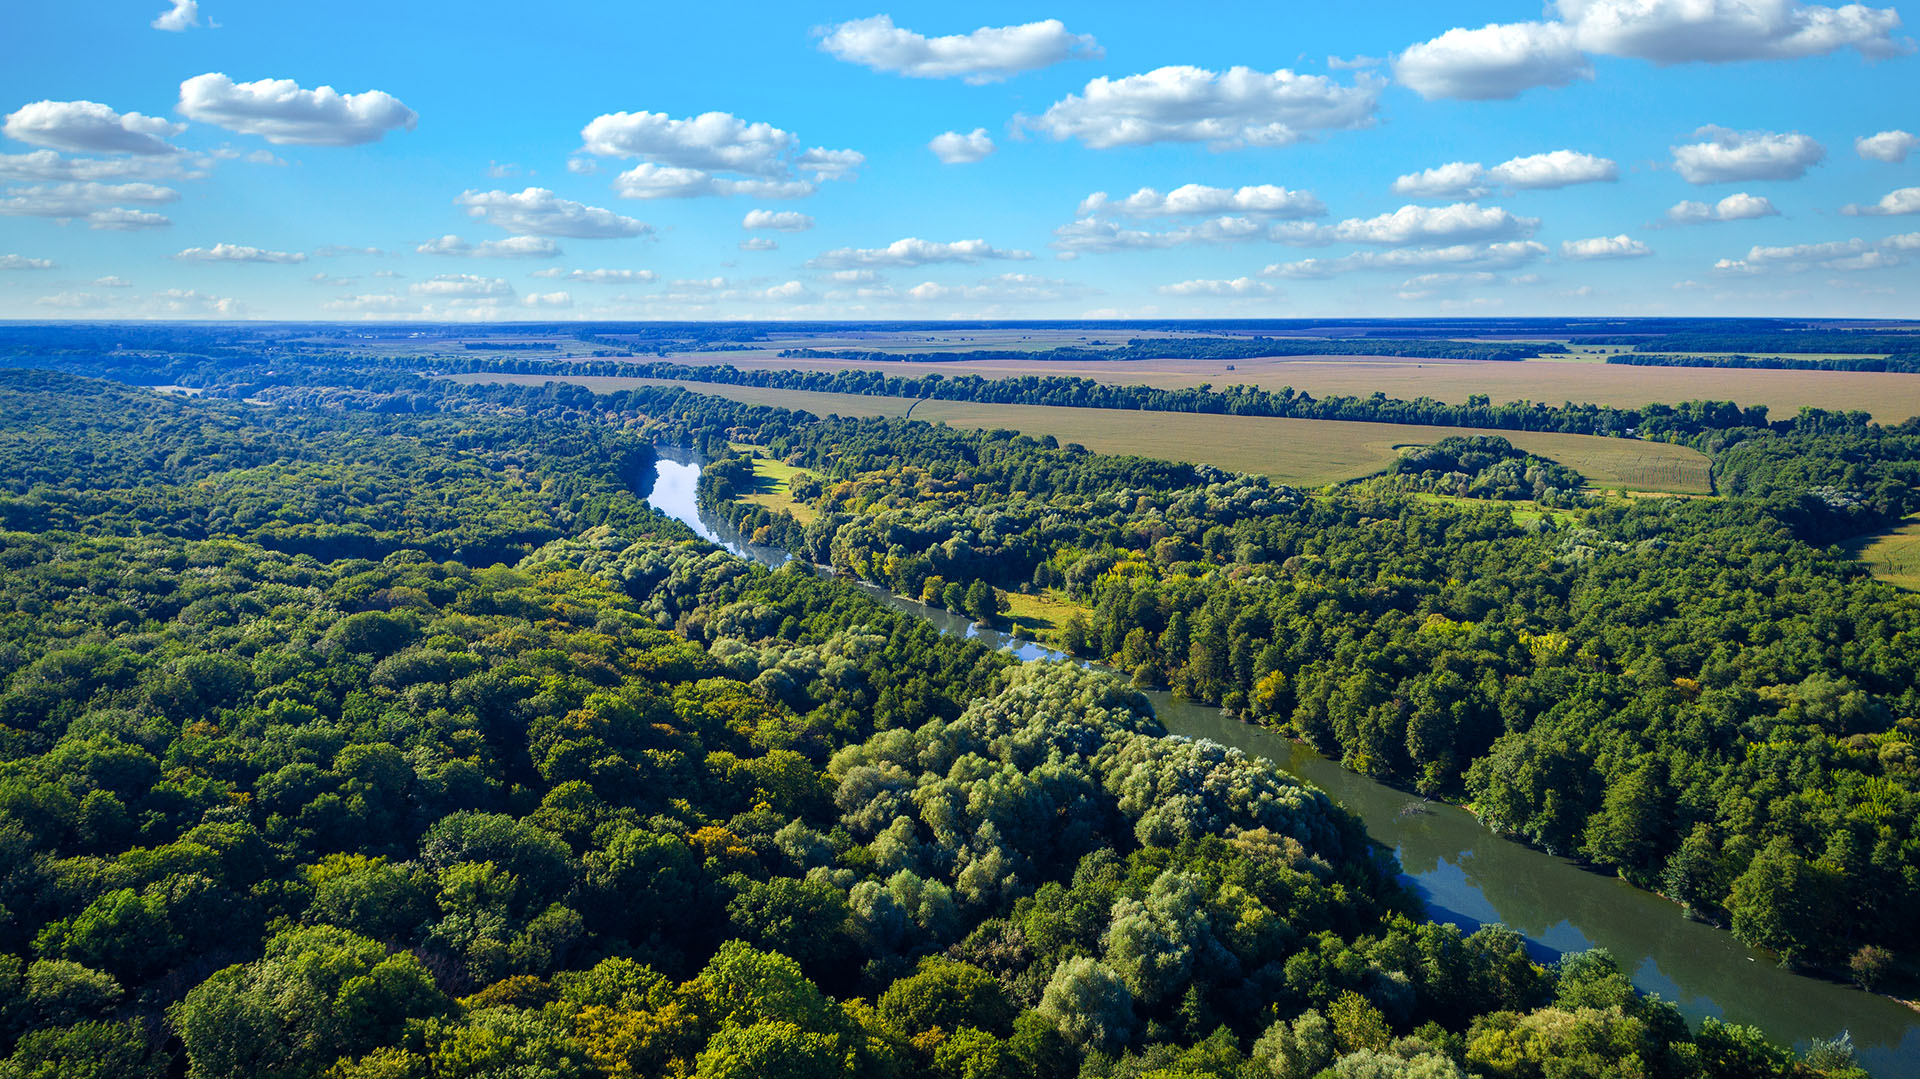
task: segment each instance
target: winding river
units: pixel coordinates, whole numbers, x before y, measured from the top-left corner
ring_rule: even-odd
[[[1725,932],[1685,918],[1677,906],[1620,880],[1494,835],[1459,807],[1429,802],[1355,774],[1288,738],[1162,691],[1146,693],[1168,732],[1235,746],[1323,789],[1363,820],[1371,836],[1394,850],[1406,878],[1425,899],[1431,918],[1468,927],[1501,921],[1525,935],[1538,958],[1546,961],[1564,952],[1604,946],[1620,961],[1638,987],[1674,1002],[1694,1021],[1707,1016],[1758,1027],[1774,1040],[1804,1048],[1810,1039],[1850,1032],[1860,1062],[1877,1077],[1920,1076],[1920,1015],[1891,1000],[1836,983],[1792,973]],[[648,504],[734,553],[776,568],[789,559],[784,550],[747,543],[729,524],[701,514],[694,497],[701,461],[687,451],[662,450]],[[925,618],[945,632],[980,639],[1029,660],[1065,657],[1034,642],[975,626],[963,617],[862,584],[892,607]]]

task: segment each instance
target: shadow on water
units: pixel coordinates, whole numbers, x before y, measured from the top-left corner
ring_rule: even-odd
[[[1860,1063],[1878,1077],[1920,1075],[1920,1016],[1894,1001],[1828,981],[1794,974],[1725,932],[1685,918],[1677,906],[1618,879],[1494,835],[1458,806],[1430,802],[1406,813],[1417,797],[1357,775],[1283,735],[1238,721],[1218,710],[1157,691],[1146,694],[1169,733],[1236,747],[1320,788],[1363,820],[1371,836],[1394,850],[1407,880],[1425,900],[1429,917],[1470,929],[1498,921],[1523,934],[1535,959],[1549,963],[1564,953],[1604,946],[1617,958],[1639,988],[1673,1001],[1694,1021],[1707,1016],[1758,1027],[1775,1040],[1804,1047],[1810,1039],[1850,1032]],[[784,551],[749,543],[731,526],[700,514],[694,498],[701,459],[689,450],[662,450],[650,504],[734,553],[776,568],[789,559]],[[972,623],[967,618],[862,584],[876,599],[926,619],[942,631],[1010,650],[1023,660],[1068,658],[1055,650]]]

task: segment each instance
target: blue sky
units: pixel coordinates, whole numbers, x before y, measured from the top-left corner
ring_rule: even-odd
[[[0,318],[546,319],[1655,314],[1910,317],[1920,312],[1920,69],[1896,8],[1752,0],[1557,0],[1533,3],[1189,6],[953,5],[289,4],[221,0],[15,4],[0,99]]]

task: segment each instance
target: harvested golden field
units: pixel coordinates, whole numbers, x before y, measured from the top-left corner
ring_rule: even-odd
[[[1602,488],[1697,494],[1709,491],[1708,459],[1688,447],[1592,436],[1359,422],[929,401],[914,411],[914,418],[968,427],[1007,428],[1082,444],[1093,450],[1209,464],[1269,476],[1281,482],[1313,486],[1375,473],[1392,462],[1401,446],[1432,443],[1453,435],[1491,434],[1505,437],[1517,447],[1574,468]]]
[[[1400,446],[1431,443],[1452,435],[1493,434],[1508,438],[1515,446],[1573,467],[1601,488],[1680,494],[1704,494],[1710,490],[1707,459],[1695,450],[1668,444],[1578,435],[1322,420],[1229,416],[927,400],[913,410],[913,418],[972,428],[1003,428],[1080,443],[1096,451],[1208,464],[1271,477],[1279,482],[1316,486],[1369,475],[1391,464]],[[613,377],[568,378],[602,393],[640,385],[670,384],[735,400],[847,416],[902,416],[914,402],[907,399]],[[549,380],[543,375],[462,376],[464,380],[539,384]]]
[[[977,375],[988,378],[1033,375],[1084,377],[1107,383],[1167,387],[1246,384],[1268,389],[1291,387],[1317,396],[1382,394],[1406,400],[1426,396],[1456,404],[1481,393],[1498,403],[1521,399],[1557,405],[1568,401],[1625,407],[1703,399],[1732,400],[1744,406],[1766,405],[1778,417],[1793,415],[1803,404],[1827,409],[1866,411],[1882,422],[1897,422],[1920,414],[1920,374],[1645,367],[1606,364],[1596,351],[1558,359],[1503,362],[1333,356],[1235,360],[1231,366],[1220,360],[1061,361],[999,360],[955,362],[810,360],[782,358],[769,351],[675,355],[672,361],[690,364],[729,364],[744,369],[842,370],[871,369],[902,377]]]

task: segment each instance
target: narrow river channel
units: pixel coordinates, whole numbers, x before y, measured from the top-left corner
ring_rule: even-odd
[[[1568,951],[1604,946],[1620,961],[1638,987],[1674,1002],[1694,1021],[1707,1016],[1758,1027],[1774,1040],[1804,1048],[1810,1039],[1850,1032],[1860,1063],[1881,1079],[1920,1075],[1920,1015],[1892,1000],[1780,968],[1767,954],[1741,944],[1730,934],[1684,918],[1677,906],[1627,883],[1494,835],[1458,807],[1429,802],[1353,773],[1289,738],[1162,692],[1147,695],[1170,734],[1216,741],[1266,760],[1324,790],[1363,820],[1371,837],[1395,850],[1406,879],[1424,896],[1431,918],[1468,927],[1500,921],[1525,935],[1542,961]],[[750,544],[725,522],[701,514],[694,493],[701,462],[691,452],[662,449],[648,504],[736,554],[775,568],[789,559],[780,549]],[[1033,642],[972,625],[965,618],[863,585],[891,607],[926,618],[943,631],[1010,649],[1024,661],[1064,657]]]

